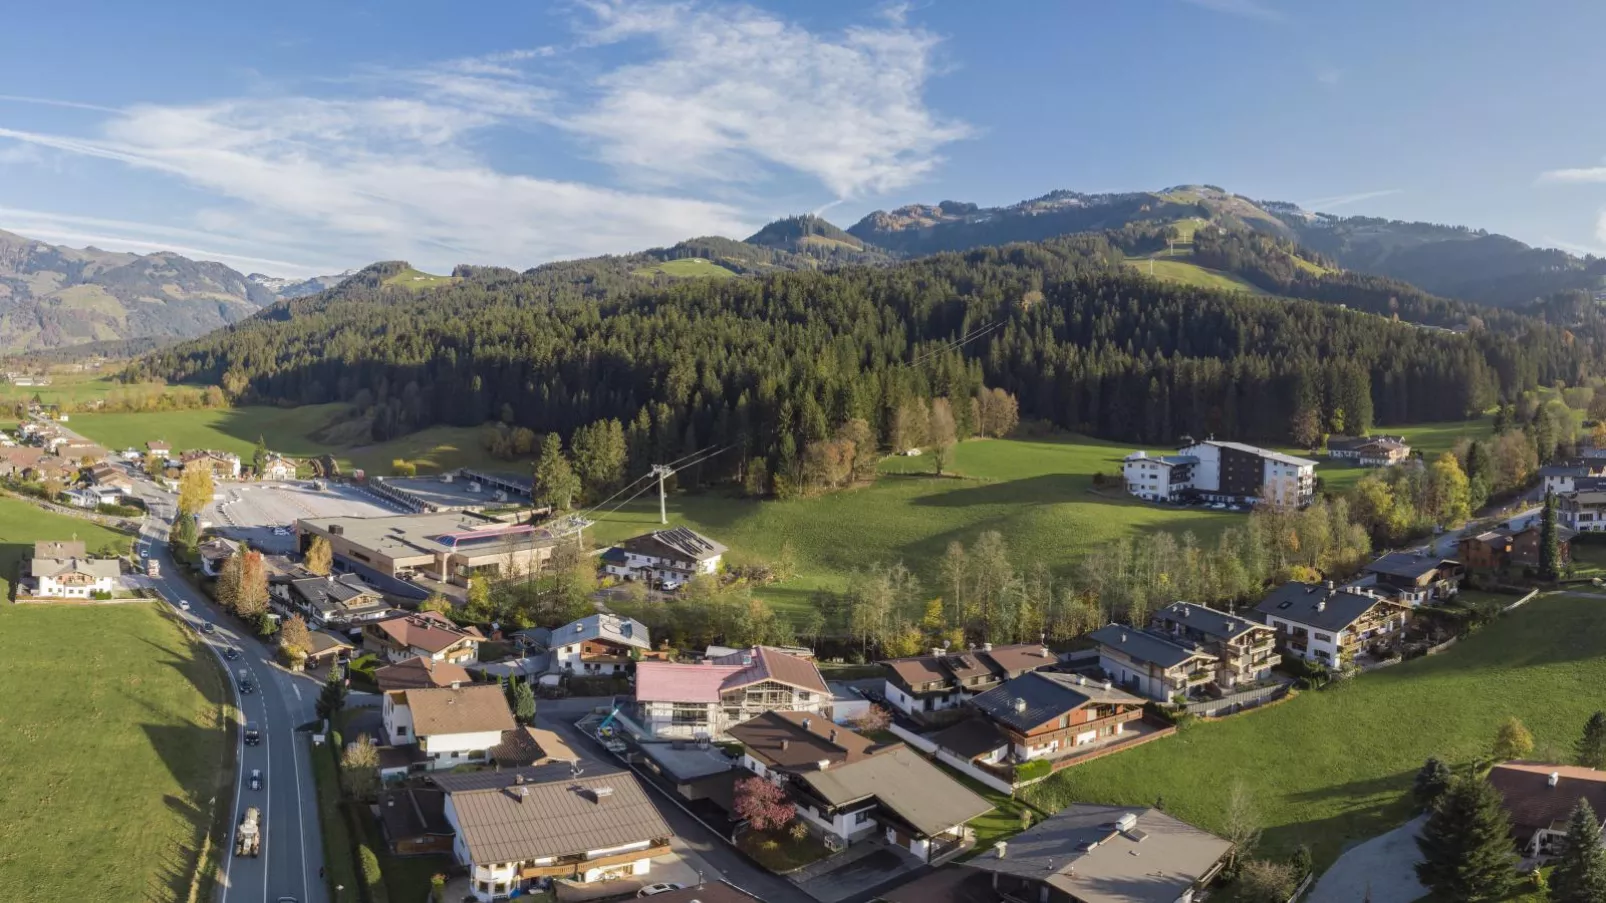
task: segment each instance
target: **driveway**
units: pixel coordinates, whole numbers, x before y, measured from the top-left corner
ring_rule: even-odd
[[[1425,814],[1385,834],[1359,844],[1346,852],[1321,876],[1305,903],[1351,903],[1368,899],[1374,903],[1408,903],[1426,896],[1427,891],[1417,880],[1413,869],[1419,855],[1414,840],[1426,819]]]
[[[912,856],[889,849],[875,838],[857,843],[847,851],[805,868],[788,877],[812,897],[822,903],[838,903],[854,897],[862,892],[899,879],[925,865]]]

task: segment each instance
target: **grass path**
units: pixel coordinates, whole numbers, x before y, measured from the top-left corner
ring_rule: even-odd
[[[61,606],[0,604],[0,755],[8,778],[0,783],[0,885],[12,903],[43,903],[84,898],[133,901],[183,899],[188,890],[207,822],[209,799],[227,795],[222,722],[225,692],[215,663],[202,656],[176,624],[153,605]]]
[[[1405,822],[1413,814],[1406,795],[1415,772],[1429,755],[1460,765],[1486,753],[1499,723],[1508,716],[1520,717],[1537,738],[1536,760],[1563,761],[1591,712],[1606,707],[1606,606],[1601,599],[1556,595],[1537,600],[1471,636],[1446,653],[1365,675],[1339,688],[1306,693],[1269,709],[1191,726],[1172,738],[1067,770],[1025,792],[1027,800],[1048,810],[1079,801],[1119,804],[1151,804],[1161,797],[1168,812],[1208,829],[1219,830],[1233,784],[1242,781],[1252,792],[1266,828],[1261,852],[1285,856],[1301,843],[1310,844],[1319,865],[1329,862],[1348,844],[1374,836]]]

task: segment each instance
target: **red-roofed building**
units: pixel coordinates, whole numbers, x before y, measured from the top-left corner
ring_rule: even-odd
[[[398,663],[415,657],[461,665],[476,663],[479,644],[484,638],[476,627],[459,627],[438,612],[420,612],[366,624],[363,628],[363,649],[382,656],[389,662]]]
[[[636,665],[636,709],[641,728],[654,739],[724,737],[727,728],[769,711],[794,711],[830,715],[832,695],[814,662],[761,646],[695,664],[643,661]]]

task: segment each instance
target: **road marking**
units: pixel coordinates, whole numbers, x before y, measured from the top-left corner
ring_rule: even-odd
[[[292,743],[292,760],[293,770],[296,776],[297,798],[297,812],[300,831],[301,872],[303,876],[303,891],[302,900],[310,903],[310,897],[306,851],[308,841],[305,830],[304,801],[300,776],[300,769],[296,760],[298,756],[299,743]],[[300,714],[292,713],[291,722],[299,721]],[[309,769],[312,764],[309,759]],[[299,691],[296,692],[299,700]],[[312,753],[308,750],[309,757]]]

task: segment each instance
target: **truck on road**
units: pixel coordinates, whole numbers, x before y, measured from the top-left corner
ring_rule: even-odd
[[[248,807],[241,819],[237,830],[236,855],[243,856],[258,857],[260,853],[260,836],[259,821],[260,815],[257,807]]]
[[[154,557],[148,557],[145,562],[145,567],[146,575],[152,577],[160,577],[160,565],[159,560]]]

